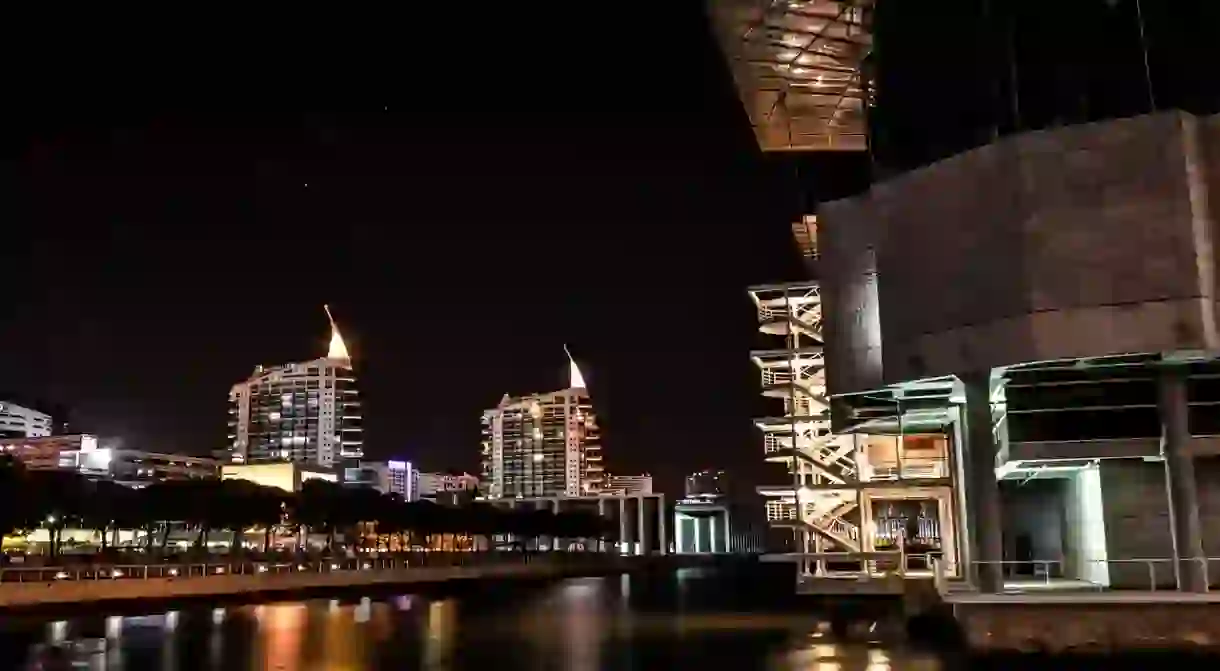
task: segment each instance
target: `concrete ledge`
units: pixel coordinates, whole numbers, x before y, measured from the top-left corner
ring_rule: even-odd
[[[1191,649],[1199,649],[1220,644],[1220,600],[1211,595],[1148,595],[1039,595],[1024,599],[1014,595],[959,600],[955,597],[952,607],[968,648],[979,651],[1047,652]]]

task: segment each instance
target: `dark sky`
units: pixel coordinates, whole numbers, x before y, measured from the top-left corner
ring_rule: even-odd
[[[122,437],[135,448],[202,453],[224,446],[227,390],[256,366],[324,354],[327,331],[321,304],[330,302],[354,353],[366,401],[367,452],[374,457],[402,456],[432,468],[475,468],[480,414],[503,394],[551,390],[565,384],[564,342],[579,359],[604,422],[608,465],[619,473],[653,472],[673,494],[683,473],[702,467],[728,467],[747,485],[759,481],[761,448],[749,418],[762,409],[748,350],[760,344],[745,287],[802,277],[788,222],[818,200],[866,182],[868,158],[834,155],[802,160],[759,153],[696,0],[588,5],[412,5],[410,14],[294,13],[158,17],[160,30],[147,30],[148,16],[64,24],[27,21],[0,46],[6,64],[0,135],[0,390],[65,404],[77,428]],[[875,174],[925,163],[1008,132],[1148,111],[1135,1],[1077,0],[1050,20],[1017,0],[951,0],[930,14],[917,3],[885,2],[877,17],[879,85]],[[1218,98],[1206,64],[1217,61],[1219,3],[1209,0],[1143,3],[1157,106],[1215,112]]]
[[[673,2],[596,13],[592,7],[483,10],[409,18],[312,16],[308,24],[235,32],[198,24],[150,39],[134,30],[46,38],[44,68],[13,80],[4,151],[5,214],[0,313],[0,388],[69,406],[75,428],[122,437],[130,447],[201,454],[224,446],[227,389],[259,365],[323,355],[327,329],[321,305],[329,302],[352,350],[365,395],[368,455],[410,457],[428,468],[476,468],[479,414],[506,393],[544,391],[564,386],[566,341],[582,366],[604,423],[608,465],[618,473],[652,472],[674,494],[680,475],[703,466],[726,467],[753,481],[762,449],[750,423],[759,384],[747,353],[757,342],[746,285],[801,277],[787,222],[801,210],[792,164],[760,155],[709,35],[699,2]],[[859,176],[859,161],[834,158],[828,166]]]

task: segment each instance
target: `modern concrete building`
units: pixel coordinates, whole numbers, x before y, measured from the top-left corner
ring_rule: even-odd
[[[496,408],[485,411],[482,416],[483,434],[482,450],[484,494],[487,498],[527,498],[589,495],[600,491],[605,485],[597,419],[582,374],[569,355],[570,381],[568,388],[554,392],[517,397],[504,396]]]
[[[1015,117],[1003,123],[966,114],[973,135],[932,139],[895,163],[905,174],[874,184],[867,193],[825,204],[793,227],[812,281],[752,289],[763,331],[776,336],[777,348],[755,353],[765,396],[783,400],[783,412],[760,421],[768,458],[788,464],[793,482],[767,489],[769,518],[794,527],[802,572],[828,574],[827,548],[862,557],[892,544],[936,551],[952,574],[994,592],[1014,573],[1034,573],[1103,585],[1146,587],[1150,581],[1194,591],[1206,589],[1208,556],[1220,554],[1220,466],[1220,416],[1211,410],[1220,403],[1214,204],[1220,196],[1220,119],[1170,112],[1024,133],[1020,108],[1012,106]],[[711,4],[714,25],[763,149],[863,148],[866,132],[841,122],[840,104],[818,95],[834,70],[864,85],[839,89],[863,113],[876,101],[870,49],[874,2],[728,0]],[[885,132],[915,139],[927,131],[920,115],[902,120],[902,104],[889,100]],[[969,74],[1013,103],[1021,82],[997,80],[990,61]],[[1052,105],[1041,124],[1055,126],[1066,110]],[[901,79],[898,51],[889,52],[889,76]],[[909,30],[892,14],[884,31]],[[988,60],[999,48],[988,45],[972,55]],[[1002,12],[1022,11],[1017,3],[1005,3]],[[988,30],[1010,30],[986,18]],[[1138,86],[1134,73],[1121,86]],[[954,43],[950,59],[964,56]],[[927,109],[921,98],[907,107]]]
[[[968,540],[961,555],[982,590],[1000,589],[1002,560],[1031,565],[1046,559],[1065,577],[1112,585],[1148,585],[1148,567],[1130,559],[1164,558],[1157,581],[1196,591],[1206,587],[1206,557],[1220,553],[1220,509],[1212,510],[1219,489],[1220,417],[1212,410],[1220,401],[1215,259],[1216,219],[1211,203],[1220,192],[1220,118],[1169,112],[1013,136],[874,186],[869,193],[820,207],[821,255],[817,261],[825,302],[825,352],[834,431],[880,433],[895,426],[942,435],[951,445],[958,526]]]
[[[687,475],[684,484],[685,499],[710,498],[722,498],[729,495],[728,474],[722,470],[707,469]]]
[[[53,431],[53,421],[51,415],[43,412],[6,401],[0,401],[0,438],[37,438],[50,436]]]
[[[417,498],[434,502],[443,502],[443,499],[455,497],[461,498],[468,497],[473,497],[480,491],[480,478],[471,474],[459,473],[418,473],[417,478],[418,485]]]
[[[363,429],[360,400],[348,350],[332,318],[329,351],[325,357],[305,362],[269,367],[259,366],[250,378],[233,386],[230,392],[229,437],[232,462],[249,464],[291,462],[324,468],[338,468],[346,481],[359,478],[359,463],[363,455]]]
[[[653,479],[651,475],[645,474],[632,476],[606,475],[606,482],[602,494],[625,495],[653,494]]]
[[[582,511],[596,514],[609,521],[612,527],[617,527],[620,554],[635,555],[668,554],[669,547],[668,511],[664,495],[660,494],[634,495],[609,495],[574,497],[545,497],[498,499],[488,501],[493,505],[515,509],[538,510],[549,510],[556,513]],[[576,539],[542,539],[543,549],[577,549],[569,546]],[[612,548],[598,548],[606,551]]]
[[[674,508],[674,551],[681,554],[695,554],[726,553],[734,551],[732,533],[732,517],[729,504],[722,498],[705,497],[683,499],[676,502]]]
[[[753,515],[730,495],[729,475],[723,470],[706,469],[688,475],[684,482],[685,496],[674,503],[674,520],[673,524],[674,550],[679,553],[697,554],[718,553],[759,553],[766,547],[766,532],[751,522],[751,518],[758,518],[757,511]]]

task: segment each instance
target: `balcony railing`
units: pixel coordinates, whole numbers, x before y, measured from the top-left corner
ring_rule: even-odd
[[[870,481],[886,480],[946,478],[950,476],[948,458],[931,459],[921,458],[917,460],[905,461],[900,465],[896,464],[889,464],[881,466],[872,466]]]
[[[552,562],[564,563],[615,555],[597,551],[528,553],[504,550],[479,552],[418,552],[396,553],[392,556],[373,556],[361,558],[304,558],[299,561],[274,560],[268,561],[242,561],[191,563],[76,565],[0,568],[0,583],[52,583],[65,581],[135,580],[201,578],[228,575],[259,575],[305,573],[333,573],[400,570],[419,568],[461,567]]]

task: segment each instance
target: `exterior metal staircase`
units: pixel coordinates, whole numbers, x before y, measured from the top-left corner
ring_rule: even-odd
[[[772,417],[757,423],[764,433],[764,450],[766,460],[787,463],[793,479],[790,489],[783,486],[759,488],[760,493],[771,498],[767,503],[768,520],[777,525],[792,528],[803,538],[813,535],[826,539],[845,551],[859,552],[862,546],[859,526],[845,517],[858,507],[854,485],[860,478],[854,454],[855,446],[850,436],[836,436],[830,432],[829,400],[826,394],[820,295],[816,285],[789,285],[774,287],[760,287],[750,290],[758,309],[759,328],[762,333],[783,338],[783,348],[753,352],[753,358],[760,370],[763,396],[784,401],[784,417]],[[845,489],[834,489],[834,485],[843,485]]]

